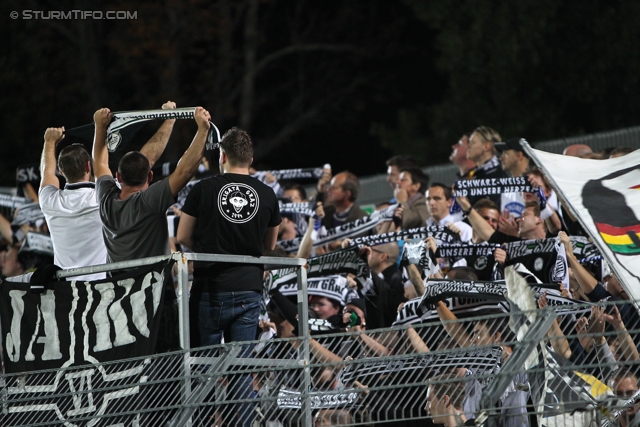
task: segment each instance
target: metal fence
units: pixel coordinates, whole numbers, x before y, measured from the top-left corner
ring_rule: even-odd
[[[357,325],[343,332],[328,334],[310,333],[307,312],[304,260],[261,258],[267,264],[297,268],[299,310],[298,337],[284,321],[273,326],[283,338],[188,349],[187,294],[187,259],[219,260],[256,263],[256,258],[193,254],[173,254],[180,266],[182,341],[186,350],[127,360],[4,376],[1,401],[2,426],[64,425],[69,426],[339,426],[460,424],[465,421],[488,426],[553,426],[634,425],[637,410],[640,324],[637,310],[628,302],[582,304],[522,312],[512,305],[510,311],[443,321],[437,318],[428,322],[368,331]],[[140,262],[106,265],[103,270],[124,268]],[[86,269],[63,272],[61,276],[87,273]],[[238,357],[248,347],[252,348],[250,358]]]

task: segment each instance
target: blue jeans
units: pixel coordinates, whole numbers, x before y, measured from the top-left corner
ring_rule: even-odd
[[[226,343],[233,342],[255,340],[258,326],[262,296],[259,292],[243,291],[241,292],[227,292],[211,293],[203,292],[200,296],[198,322],[201,346],[220,344],[223,335]],[[251,349],[244,348],[240,357],[248,357]]]
[[[198,310],[198,326],[201,346],[220,344],[223,335],[225,343],[256,340],[262,297],[261,293],[250,291],[235,292],[201,293]],[[241,377],[232,375],[229,382],[228,395],[232,399],[247,399],[251,397],[252,387],[251,377],[247,375]],[[232,412],[236,418],[230,425],[250,426],[253,413],[253,403],[236,403]],[[249,357],[254,345],[244,345],[238,357]]]

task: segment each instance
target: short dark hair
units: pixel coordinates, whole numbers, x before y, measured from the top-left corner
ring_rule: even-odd
[[[439,187],[443,189],[444,195],[446,200],[449,200],[453,198],[453,193],[451,187],[439,182],[434,182],[428,187],[430,188]]]
[[[447,272],[446,278],[449,279],[461,280],[476,281],[478,280],[478,276],[476,272],[473,268],[466,266],[459,266],[453,267]]]
[[[293,190],[299,191],[298,192],[302,200],[306,200],[307,198],[306,190],[305,189],[301,184],[297,183],[289,183],[284,186],[284,191]]]
[[[59,170],[63,175],[67,181],[71,183],[79,181],[85,176],[85,167],[87,162],[91,162],[91,157],[88,151],[82,145],[74,144],[63,148],[58,157],[57,165]]]
[[[446,395],[449,396],[451,403],[456,410],[463,410],[463,403],[465,396],[465,382],[463,378],[459,377],[455,371],[451,372],[451,371],[432,377],[429,386],[436,397],[440,400]]]
[[[252,141],[248,133],[245,131],[237,127],[231,127],[223,136],[220,143],[220,147],[225,153],[229,159],[230,163],[235,166],[249,166],[252,161],[254,149]]]
[[[500,209],[499,207],[495,202],[488,198],[483,198],[479,200],[473,205],[473,209],[479,212],[481,208],[482,209],[491,209],[496,210],[500,213]]]
[[[624,146],[622,147],[617,147],[612,150],[609,154],[609,158],[615,155],[623,156],[631,153],[636,150],[632,149],[634,148]]]
[[[133,151],[124,155],[121,159],[118,166],[118,171],[120,174],[123,184],[130,186],[137,186],[142,185],[147,182],[150,166],[149,160],[140,151]]]
[[[357,198],[359,194],[359,189],[360,189],[358,176],[349,171],[342,172],[346,175],[345,180],[342,185],[342,191],[350,191],[350,196],[349,201],[354,202]]]
[[[530,201],[525,204],[523,211],[528,208],[532,208],[535,216],[539,217],[541,216],[541,212],[540,207],[538,203],[534,201]]]
[[[418,163],[416,161],[412,156],[408,155],[396,155],[387,160],[386,163],[387,166],[396,166],[398,169],[414,167],[418,167]]]
[[[612,390],[615,395],[616,392],[615,387],[617,383],[627,378],[631,378],[635,379],[637,385],[638,375],[635,371],[632,366],[624,366],[617,370],[609,379],[607,384]]]
[[[411,179],[413,183],[417,183],[421,184],[418,191],[424,192],[428,186],[430,177],[421,169],[417,167],[405,167],[400,169],[400,172],[406,172],[411,175]]]

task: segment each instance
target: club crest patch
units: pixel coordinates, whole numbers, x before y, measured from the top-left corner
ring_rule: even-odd
[[[120,133],[120,131],[116,131],[109,134],[108,135],[106,143],[109,152],[115,152],[115,151],[118,147],[122,141],[122,137]]]
[[[220,190],[218,198],[218,208],[223,217],[229,221],[235,223],[245,223],[252,219],[258,211],[259,203],[259,199],[256,191],[251,187],[245,184],[239,183],[232,183],[226,185]]]

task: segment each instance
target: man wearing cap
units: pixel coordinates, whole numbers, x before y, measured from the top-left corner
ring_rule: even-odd
[[[473,180],[491,178],[502,178],[508,176],[501,167],[494,144],[501,141],[501,137],[494,129],[484,126],[480,126],[474,130],[469,138],[469,142],[467,148],[467,158],[475,162],[478,165],[473,174]],[[500,203],[500,195],[490,195],[489,198],[499,205]],[[469,199],[473,205],[477,200],[487,196],[474,196]]]
[[[521,143],[521,139],[517,138],[515,139],[511,139],[505,142],[496,143],[495,147],[500,154],[499,159],[502,165],[503,170],[513,177],[524,176],[528,171],[530,167],[530,159],[525,153]]]
[[[494,144],[500,155],[499,159],[502,165],[502,169],[510,176],[515,177],[523,176],[529,171],[530,165],[530,161],[520,143],[521,139],[517,138],[503,142]],[[524,208],[525,202],[521,193],[503,193],[501,196],[501,211],[504,212],[506,210],[512,218],[516,218],[520,217]]]

